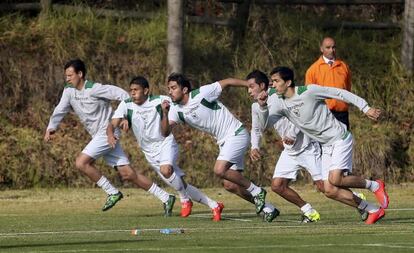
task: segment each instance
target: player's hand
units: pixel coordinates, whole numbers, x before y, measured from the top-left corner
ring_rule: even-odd
[[[257,99],[258,104],[262,107],[266,107],[267,106],[267,102],[268,94],[266,91],[263,91],[258,94]]]
[[[45,134],[44,139],[45,142],[49,142],[52,138],[52,134],[53,136],[56,131],[52,129],[48,129]]]
[[[374,108],[370,108],[365,114],[371,119],[375,121],[377,121],[381,114],[382,113],[380,109]]]
[[[108,143],[111,148],[115,148],[116,144],[118,140],[117,136],[116,138],[115,135],[108,135]]]
[[[161,105],[161,106],[163,113],[168,113],[170,109],[170,102],[168,100],[164,100]]]
[[[261,154],[259,150],[260,149],[251,149],[250,153],[250,157],[252,161],[257,161],[261,159]]]
[[[129,124],[127,119],[122,119],[122,120],[119,125],[119,127],[122,131],[127,132],[128,132],[129,128]]]
[[[287,145],[293,145],[295,142],[295,140],[287,137],[283,137],[282,141]]]

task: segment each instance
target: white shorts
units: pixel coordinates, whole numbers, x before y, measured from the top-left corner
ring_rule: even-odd
[[[177,164],[176,162],[178,158],[178,146],[174,139],[175,138],[169,138],[164,140],[160,146],[158,152],[151,153],[147,152],[144,152],[146,158],[152,169],[162,178],[164,178],[160,171],[160,165],[171,165],[173,168],[177,176],[181,177],[185,175],[185,174]]]
[[[95,135],[92,139],[82,151],[83,153],[96,160],[103,156],[107,164],[112,167],[126,165],[130,164],[129,160],[118,141],[114,149],[109,146],[106,134],[99,134]]]
[[[348,173],[352,172],[352,165],[353,143],[353,138],[351,133],[349,132],[348,136],[343,139],[337,141],[331,145],[327,146],[322,146],[322,174],[323,180],[327,180],[331,170],[336,170],[341,169],[344,173]]]
[[[322,170],[321,149],[319,143],[311,142],[305,149],[304,151],[297,155],[291,155],[284,150],[281,154],[275,167],[273,178],[285,178],[293,180],[296,180],[298,171],[304,167],[310,174],[314,182],[322,179]]]
[[[220,151],[217,160],[222,160],[227,161],[234,164],[229,168],[231,169],[243,171],[244,167],[244,158],[246,151],[249,146],[250,142],[250,136],[246,129],[242,129],[237,135],[230,136],[225,139],[224,143],[219,146]]]

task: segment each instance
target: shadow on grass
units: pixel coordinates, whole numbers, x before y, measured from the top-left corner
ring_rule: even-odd
[[[52,243],[54,242],[46,243],[38,243],[19,245],[2,245],[1,244],[0,249],[8,249],[21,248],[42,247],[46,247],[65,246],[73,246],[80,245],[78,246],[85,245],[95,245],[93,244],[100,245],[111,244],[118,243],[116,244],[123,243],[121,244],[130,243],[134,243],[138,242],[138,240],[111,240],[109,241],[89,241],[69,242],[60,242]],[[153,239],[143,239],[141,237],[139,241],[154,241]]]

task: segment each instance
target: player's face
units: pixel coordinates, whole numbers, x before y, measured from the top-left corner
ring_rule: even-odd
[[[251,98],[254,98],[252,99],[256,100],[259,93],[264,90],[264,84],[258,85],[260,84],[257,84],[254,78],[250,78],[252,79],[247,80],[249,86],[248,87],[248,92]]]
[[[320,49],[323,55],[330,60],[334,60],[336,57],[336,47],[335,42],[334,40],[330,38],[327,38],[323,40],[322,44]]]
[[[65,70],[65,81],[71,85],[77,87],[80,85],[83,75],[83,74],[80,70],[77,74],[75,71],[73,67],[70,67]]]
[[[148,88],[143,88],[142,86],[135,84],[131,84],[130,87],[130,95],[134,103],[141,104],[142,104],[146,101],[148,96],[149,90]]]
[[[279,73],[276,73],[271,76],[272,86],[272,87],[276,89],[276,93],[279,95],[284,95],[286,92],[288,88],[291,83],[291,80],[285,81],[280,77]]]
[[[168,82],[168,92],[171,99],[174,103],[180,103],[182,100],[184,96],[184,94],[183,90],[179,84],[175,81],[172,81]]]

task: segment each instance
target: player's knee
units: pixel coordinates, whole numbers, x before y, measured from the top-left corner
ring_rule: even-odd
[[[329,176],[328,180],[330,184],[335,185],[333,186],[341,187],[342,185],[342,180],[341,180],[342,178],[341,177],[337,177]]]
[[[316,180],[318,181],[314,181],[314,183],[318,191],[324,193],[325,191],[324,182],[321,180]]]
[[[173,166],[168,165],[164,165],[160,167],[160,171],[163,176],[168,179],[169,178],[171,177],[174,172],[173,168],[171,167]]]
[[[224,178],[226,170],[226,169],[220,167],[216,167],[215,169],[214,167],[214,172],[216,176],[220,178]]]
[[[134,181],[135,177],[136,179],[136,174],[134,170],[131,167],[127,166],[120,166],[122,167],[118,167],[118,171],[122,181]]]
[[[336,199],[338,192],[337,188],[335,187],[325,187],[324,192],[325,196],[332,199]]]
[[[82,159],[78,157],[77,159],[76,157],[75,166],[78,170],[84,171],[86,169],[87,165],[87,163]]]
[[[286,189],[286,184],[285,186],[282,182],[278,181],[274,181],[276,180],[272,181],[271,187],[272,191],[278,194],[279,194],[283,193]]]

